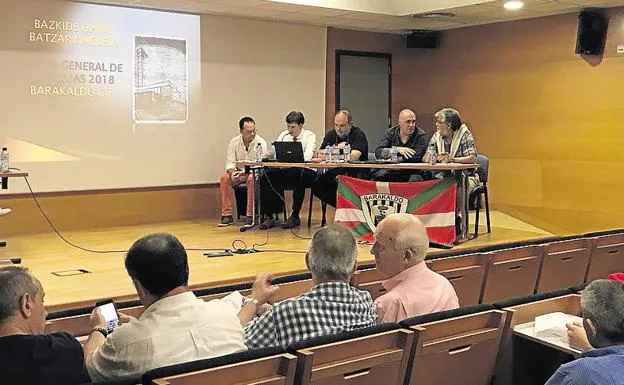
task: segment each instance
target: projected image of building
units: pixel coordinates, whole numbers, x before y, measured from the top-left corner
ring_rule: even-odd
[[[134,120],[139,123],[167,123],[186,122],[188,115],[188,97],[186,40],[146,36],[135,36],[134,79]]]

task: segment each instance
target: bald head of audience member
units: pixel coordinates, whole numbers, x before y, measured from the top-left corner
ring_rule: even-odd
[[[624,344],[624,284],[620,282],[601,279],[592,282],[581,292],[581,307],[583,315],[583,325],[590,343],[595,348],[602,348],[611,346]]]
[[[403,109],[399,114],[398,118],[398,122],[400,129],[400,135],[403,137],[408,137],[413,134],[416,128],[416,116],[413,111],[408,109]]]
[[[41,284],[26,268],[15,266],[0,268],[0,336],[17,335],[38,335],[43,334],[47,313],[44,306],[44,298],[45,294]]]
[[[134,243],[128,252],[125,261],[126,270],[131,278],[143,305],[147,307],[161,298],[187,291],[189,273],[188,258],[184,247],[176,237],[167,233],[156,233],[142,237]]]
[[[425,228],[421,221],[414,215],[403,213],[398,213],[389,215],[380,222],[376,228],[375,235],[376,240],[370,252],[375,255],[377,270],[383,275],[388,278],[392,277],[407,269],[424,261],[428,247],[429,239]]]
[[[349,282],[356,268],[357,248],[356,241],[350,230],[342,226],[336,225],[328,225],[315,233],[311,241],[306,257],[306,263],[312,275],[313,280],[315,284],[327,282]]]

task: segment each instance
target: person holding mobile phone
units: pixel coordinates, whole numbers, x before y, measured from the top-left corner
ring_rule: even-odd
[[[74,337],[65,332],[45,334],[45,322],[47,315],[44,305],[45,293],[41,284],[26,268],[16,266],[0,267],[0,382],[4,384],[34,385],[79,384],[89,381],[89,377],[85,369],[82,346]]]
[[[245,349],[241,317],[267,302],[274,291],[267,279],[252,292],[253,300],[241,310],[241,304],[223,300],[204,301],[198,298],[188,288],[189,267],[187,255],[183,245],[172,234],[159,233],[146,236],[136,241],[129,250],[125,259],[125,266],[145,310],[138,319],[119,317],[119,325],[111,333],[109,329],[116,323],[113,303],[107,301],[94,309],[91,318],[98,326],[93,329],[84,350],[86,367],[93,382],[125,380],[135,380],[151,369],[233,353]]]

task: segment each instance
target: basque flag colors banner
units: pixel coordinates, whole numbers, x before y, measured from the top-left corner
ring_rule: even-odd
[[[419,182],[379,182],[363,180],[339,175],[338,183],[336,211],[334,222],[348,227],[360,241],[374,242],[374,232],[377,224],[387,215],[394,213],[410,213],[419,217],[427,229],[430,240],[437,243],[446,244],[452,244],[455,240],[455,211],[457,184],[455,177]]]

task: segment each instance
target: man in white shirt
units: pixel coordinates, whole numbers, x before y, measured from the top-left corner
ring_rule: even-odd
[[[244,169],[237,167],[235,162],[246,160],[256,160],[256,149],[259,144],[262,148],[262,157],[264,157],[267,151],[267,143],[261,136],[257,135],[256,130],[255,122],[253,118],[247,116],[240,119],[239,124],[240,134],[232,139],[229,144],[227,149],[226,170],[220,179],[221,209],[221,219],[217,226],[230,226],[233,222],[233,206],[235,199],[233,187],[246,182],[247,184],[247,223],[252,222],[253,210],[253,200],[254,182],[251,173],[245,173]]]
[[[125,265],[145,309],[138,319],[132,319],[120,326],[108,336],[105,329],[95,328],[90,334],[90,338],[83,348],[87,370],[93,382],[139,379],[146,371],[156,368],[233,353],[245,349],[242,322],[247,323],[263,304],[267,302],[277,289],[269,284],[270,276],[260,273],[252,290],[251,300],[244,303],[236,303],[226,300],[215,300],[207,302],[197,298],[187,287],[189,271],[186,251],[180,242],[171,234],[159,233],[145,236],[134,243],[126,256]],[[102,317],[97,308],[92,314],[92,318]]]
[[[260,229],[265,230],[275,225],[274,215],[278,214],[283,210],[284,198],[284,188],[293,189],[293,201],[292,214],[282,226],[282,228],[288,229],[300,226],[299,216],[305,193],[305,189],[312,186],[316,179],[316,172],[310,169],[302,168],[293,168],[277,169],[273,168],[266,171],[260,181],[262,215],[266,216],[264,222],[260,225]],[[311,161],[316,148],[316,135],[311,131],[304,128],[305,119],[303,113],[296,111],[291,111],[286,117],[287,129],[279,134],[276,140],[278,142],[301,142],[303,147],[304,159],[307,163]]]

